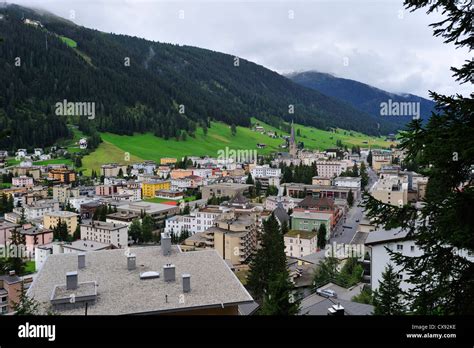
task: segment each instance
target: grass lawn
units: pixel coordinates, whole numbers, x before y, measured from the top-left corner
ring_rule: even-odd
[[[25,264],[24,274],[30,274],[36,272],[35,263],[35,261],[27,261]]]
[[[258,133],[248,128],[238,127],[236,136],[231,136],[230,127],[222,123],[213,122],[206,137],[200,127],[197,131],[195,138],[188,137],[186,141],[178,141],[174,138],[166,140],[155,136],[149,133],[145,134],[136,134],[132,136],[126,136],[107,133],[100,134],[103,139],[124,151],[141,158],[158,161],[163,157],[175,157],[179,159],[187,155],[201,156],[206,155],[217,157],[219,149],[225,151],[226,146],[230,149],[255,149],[261,154],[267,154],[278,151],[285,151],[278,147],[283,143],[283,139],[275,139],[263,134]],[[381,138],[367,136],[360,133],[341,130],[338,130],[334,133],[296,124],[295,129],[300,131],[301,136],[296,138],[304,143],[306,148],[313,149],[323,149],[335,147],[337,140],[341,140],[343,144],[364,146],[389,147],[390,143],[385,141]],[[273,130],[279,134],[290,135],[268,125],[258,122],[267,130]],[[264,149],[256,148],[256,143],[263,143],[268,146]]]
[[[161,198],[155,197],[153,198],[143,199],[144,201],[154,203],[161,203],[161,204],[169,202],[178,202],[172,200]]]
[[[70,47],[72,48],[76,48],[77,46],[77,42],[69,38],[64,36],[60,36],[59,38]]]
[[[72,160],[70,159],[58,158],[60,159],[54,159],[42,161],[34,162],[35,165],[40,165],[57,164],[61,164],[72,165]]]
[[[230,150],[257,150],[257,154],[268,154],[275,152],[288,150],[278,147],[285,142],[280,138],[275,139],[244,127],[238,127],[236,136],[231,135],[230,126],[219,122],[212,122],[211,128],[208,129],[208,134],[204,135],[202,128],[198,128],[195,138],[188,136],[186,141],[178,141],[174,138],[166,140],[155,136],[150,133],[127,136],[108,133],[100,133],[104,142],[97,150],[83,159],[83,168],[88,168],[87,174],[91,168],[98,169],[101,164],[113,162],[126,163],[123,159],[125,151],[130,153],[130,163],[143,160],[153,160],[158,162],[162,157],[174,157],[180,159],[185,156],[207,156],[217,157],[220,151],[225,151],[227,146]],[[305,148],[322,150],[335,147],[338,140],[349,147],[353,145],[387,148],[392,144],[379,137],[373,137],[352,131],[338,130],[331,132],[300,125],[295,125],[296,133],[299,129],[300,136],[296,140],[304,142]],[[272,130],[281,135],[290,135],[253,118],[252,123],[257,122],[267,130]],[[265,149],[257,149],[257,143],[267,144]]]
[[[101,165],[105,163],[111,163],[111,162],[123,164],[128,164],[143,161],[143,159],[139,157],[132,153],[130,153],[130,161],[125,161],[125,152],[116,146],[110,143],[104,140],[94,152],[82,158],[82,162],[83,166],[82,169],[85,169],[84,174],[86,175],[90,175],[92,169],[99,170]]]
[[[0,189],[10,188],[12,185],[11,183],[0,183]]]

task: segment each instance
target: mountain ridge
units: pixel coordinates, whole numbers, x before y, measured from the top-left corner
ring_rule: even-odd
[[[71,119],[59,119],[54,115],[53,104],[63,100],[95,102],[97,117],[89,123],[80,117],[75,121],[84,130],[91,128],[104,132],[123,134],[151,132],[163,138],[180,137],[186,131],[191,137],[198,127],[210,127],[210,119],[248,127],[252,116],[275,126],[291,121],[323,129],[338,127],[373,135],[395,131],[398,127],[389,120],[376,121],[369,115],[331,97],[302,86],[264,67],[241,58],[235,67],[235,56],[197,47],[156,42],[126,35],[109,34],[74,24],[50,13],[44,14],[14,4],[0,9],[4,17],[0,22],[0,35],[5,39],[0,45],[1,80],[8,82],[0,86],[0,126],[10,130],[13,135],[9,140],[0,140],[0,148],[8,148],[49,145],[58,138],[69,136],[66,125]],[[22,23],[25,18],[41,21],[42,27],[36,27]],[[77,47],[69,47],[61,38],[77,43]],[[21,57],[21,67],[12,64],[17,57]],[[130,66],[124,63],[128,59]]]

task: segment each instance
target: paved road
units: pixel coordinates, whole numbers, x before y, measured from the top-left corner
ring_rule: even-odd
[[[354,205],[338,223],[332,233],[332,237],[330,240],[331,245],[334,241],[339,244],[345,243],[346,244],[350,243],[352,239],[357,231],[360,220],[362,220],[363,216],[363,208],[359,207],[360,200],[355,200]],[[369,181],[368,186],[370,191],[373,185],[374,185],[378,178],[376,174],[372,169],[368,168]]]

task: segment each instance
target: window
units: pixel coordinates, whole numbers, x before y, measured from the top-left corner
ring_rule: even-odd
[[[416,247],[412,246],[410,248],[412,253],[413,251],[414,253],[415,248]]]
[[[397,277],[399,280],[403,280],[403,275],[402,274],[398,274]]]
[[[397,246],[397,250],[403,250],[403,245],[398,244]]]

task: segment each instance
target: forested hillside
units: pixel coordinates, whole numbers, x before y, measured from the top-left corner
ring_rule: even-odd
[[[233,56],[194,47],[165,44],[129,36],[108,34],[79,26],[58,17],[14,5],[0,8],[0,35],[3,39],[0,44],[0,128],[11,135],[0,139],[0,149],[51,145],[57,138],[69,136],[66,117],[54,115],[54,105],[65,99],[72,102],[95,102],[96,119],[81,118],[81,127],[121,134],[150,131],[163,138],[176,137],[185,131],[192,137],[197,127],[208,127],[211,119],[229,123],[248,127],[251,116],[274,125],[284,120],[321,128],[336,127],[372,134],[378,134],[377,121],[383,133],[394,131],[396,126],[388,121],[378,121],[351,106],[299,85],[272,71],[240,58],[239,66],[235,66]],[[24,24],[24,19],[39,20],[43,27]],[[289,113],[289,105],[294,105],[294,114]]]

